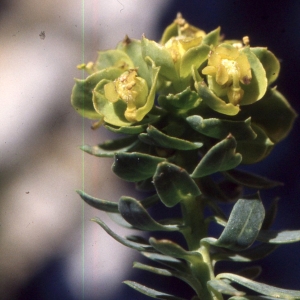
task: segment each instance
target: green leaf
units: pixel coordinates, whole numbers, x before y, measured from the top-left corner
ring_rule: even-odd
[[[98,224],[112,237],[117,241],[125,246],[141,252],[142,251],[149,251],[147,252],[153,251],[153,247],[152,246],[139,243],[130,241],[129,240],[122,237],[121,237],[115,233],[101,220],[97,218],[95,218],[91,220],[96,223]]]
[[[119,201],[119,211],[125,220],[136,228],[141,230],[148,231],[178,231],[180,226],[174,225],[163,225],[155,221],[149,214],[139,201],[135,200],[134,198],[122,196]]]
[[[238,153],[235,152],[236,146],[237,144],[235,138],[230,135],[229,136],[209,149],[209,150],[204,156],[196,167],[190,177],[196,178],[206,176],[220,171],[224,171],[235,168],[239,165],[242,160],[242,156]]]
[[[207,238],[201,239],[213,245],[239,251],[247,248],[251,246],[256,239],[263,222],[265,213],[262,203],[258,194],[254,194],[256,195],[249,196],[239,200],[234,206],[229,218],[226,226],[218,240]]]
[[[227,279],[231,281],[233,281],[241,285],[257,292],[264,295],[276,298],[293,300],[298,299],[300,299],[300,291],[283,289],[275,287],[262,283],[256,282],[246,278],[242,277],[241,276],[229,273],[223,273],[217,275],[218,280],[219,279]]]
[[[194,181],[185,170],[175,165],[165,162],[161,162],[158,166],[153,178],[154,185],[159,196],[162,202],[168,207],[172,207],[181,201],[184,201],[196,197],[201,194],[200,190]]]
[[[126,280],[126,281],[122,282],[124,283],[137,291],[148,296],[156,299],[167,300],[188,300],[186,299],[180,298],[172,295],[157,291],[157,290],[152,289],[133,281]]]
[[[241,107],[241,111],[239,115],[240,118],[244,119],[251,116],[252,122],[256,124],[262,128],[266,133],[269,138],[275,143],[277,143],[286,137],[290,131],[297,116],[297,114],[291,106],[283,95],[275,89],[268,89],[266,93],[262,99],[251,105]]]
[[[215,250],[215,252],[212,256],[213,259],[217,261],[221,261],[226,260],[238,262],[250,262],[261,259],[267,256],[271,253],[276,249],[278,248],[278,245],[272,244],[263,243],[253,247],[249,248],[245,250],[237,252],[236,251],[232,251],[228,249]]]
[[[288,230],[284,231],[268,230],[261,230],[257,238],[260,241],[265,243],[278,244],[286,244],[290,243],[299,242],[300,240],[300,230]]]
[[[253,103],[261,99],[264,95],[267,89],[267,81],[266,72],[263,66],[255,54],[251,52],[250,47],[245,47],[240,51],[246,55],[251,67],[251,71],[252,77],[250,83],[246,85],[241,83],[241,86],[244,91],[243,97],[241,100],[240,105],[248,105]]]
[[[92,93],[95,87],[100,81],[105,79],[108,80],[114,80],[124,72],[117,68],[111,68],[109,69],[105,69],[97,72],[89,76],[84,80],[79,79],[75,79],[75,84],[72,90],[71,99],[71,103],[77,112],[83,116],[90,119],[101,119],[104,117],[96,111],[94,107],[92,99],[93,95]]]
[[[208,45],[209,46],[214,45],[212,46],[217,46],[220,42],[220,32],[221,28],[219,27],[205,35],[203,39],[203,43]]]
[[[180,76],[181,78],[185,78],[192,75],[192,66],[198,69],[205,60],[206,60],[210,50],[210,47],[204,44],[202,44],[199,46],[190,48],[184,54],[180,63]]]
[[[244,121],[231,121],[214,118],[203,119],[202,117],[197,115],[193,115],[186,118],[187,121],[192,128],[198,132],[207,136],[212,137],[218,139],[225,139],[230,133],[234,136],[236,140],[252,140],[256,138],[256,133],[252,130],[251,125],[251,119],[249,118]]]
[[[278,298],[269,297],[265,296],[248,296],[248,295],[244,297],[236,296],[230,298],[227,300],[278,300]]]
[[[115,213],[119,213],[118,207],[118,203],[100,199],[93,197],[89,195],[82,191],[78,190],[76,191],[85,202],[91,206],[97,209],[107,212]]]
[[[190,87],[188,87],[183,91],[181,92],[176,94],[160,95],[158,98],[158,102],[161,107],[165,109],[170,113],[172,113],[178,115],[185,115],[190,110],[198,106],[201,102],[201,100],[198,94],[194,91],[192,91]]]
[[[180,258],[185,260],[195,265],[202,261],[202,256],[199,252],[193,251],[187,251],[177,244],[169,240],[157,240],[154,238],[150,238],[149,241],[150,243],[155,249],[163,254],[177,258]]]
[[[203,102],[213,110],[219,113],[231,116],[237,115],[238,114],[240,110],[239,106],[235,106],[231,103],[227,103],[220,98],[215,95],[206,85],[204,81],[200,82],[196,82],[195,85],[196,90],[203,101]]]
[[[117,45],[117,49],[124,51],[130,58],[137,69],[138,76],[142,77],[143,78],[147,81],[149,88],[151,85],[151,75],[147,64],[143,58],[142,53],[141,45],[141,41],[134,39],[130,39],[127,35],[124,40]]]
[[[261,229],[264,230],[268,230],[270,228],[274,221],[277,213],[278,208],[278,204],[279,198],[275,198],[269,207],[266,213],[266,215]]]
[[[279,74],[280,70],[280,65],[279,61],[273,53],[266,48],[260,47],[253,47],[255,48],[250,48],[251,52],[253,52],[258,58],[262,64],[266,72],[266,76],[268,80],[268,85],[269,85],[274,82],[277,78]]]
[[[255,131],[257,135],[256,139],[250,141],[248,140],[242,140],[238,141],[237,146],[237,150],[242,156],[242,163],[245,164],[252,164],[256,163],[260,161],[269,155],[274,146],[273,142],[269,139],[265,132],[260,127],[255,124],[252,124],[252,127],[254,131]]]
[[[191,286],[198,295],[199,295],[203,294],[202,289],[201,283],[192,275],[184,272],[175,271],[170,269],[166,269],[158,268],[147,265],[141,263],[135,262],[133,266],[135,268],[141,269],[147,271],[160,275],[167,276],[172,276],[178,278],[186,283]]]
[[[227,283],[221,280],[214,279],[207,282],[207,284],[208,288],[223,294],[228,295],[242,296],[245,295],[245,292],[239,291],[237,290]]]
[[[134,68],[134,65],[132,61],[128,55],[123,51],[115,49],[111,49],[113,50],[99,51],[98,53],[98,57],[95,64],[95,69],[101,71],[99,70],[107,69],[112,67],[121,69],[123,74],[126,70],[130,68]]]
[[[143,133],[139,135],[140,140],[148,144],[156,146],[163,148],[181,150],[191,150],[200,148],[203,144],[199,142],[192,142],[174,137],[172,137],[160,131],[151,125],[147,128],[147,134]]]
[[[228,178],[234,182],[238,184],[240,184],[246,187],[257,189],[265,189],[272,188],[278,186],[282,186],[283,184],[279,182],[274,181],[258,175],[244,171],[235,169],[233,169],[225,172],[223,172],[224,176]]]
[[[116,154],[114,153],[122,152],[126,152],[135,146],[139,141],[138,141],[136,136],[132,136],[123,138],[119,139],[113,140],[108,140],[101,144],[94,146],[85,145],[81,147],[81,150],[98,157],[112,157]]]
[[[135,182],[143,180],[153,176],[156,170],[157,164],[164,161],[166,159],[154,156],[146,154],[138,153],[132,152],[134,153],[119,153],[115,154],[115,159],[114,163],[112,167],[113,172],[124,180],[129,181]]]
[[[144,37],[143,37],[141,41],[142,51],[143,58],[146,59],[146,57],[150,57],[150,59],[154,62],[156,66],[160,66],[160,74],[169,80],[174,81],[178,81],[178,77],[174,64],[172,57],[169,51],[164,47],[163,47],[157,43]]]

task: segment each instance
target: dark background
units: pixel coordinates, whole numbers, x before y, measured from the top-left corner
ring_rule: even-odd
[[[251,46],[267,46],[281,61],[281,73],[276,83],[280,91],[284,94],[296,111],[300,111],[300,103],[298,97],[300,66],[300,27],[299,23],[300,11],[300,1],[257,1],[205,0],[201,1],[191,0],[174,0],[165,12],[163,19],[154,19],[153,22],[159,22],[161,30],[171,23],[179,10],[188,22],[208,32],[220,25],[222,32],[227,39],[240,39],[247,34],[250,38]],[[299,190],[298,184],[300,171],[299,149],[300,151],[299,138],[300,126],[298,118],[289,136],[275,148],[269,157],[262,162],[247,168],[259,174],[286,184],[282,187],[263,193],[264,202],[267,206],[275,196],[280,196],[278,216],[273,228],[280,229],[300,229]],[[259,280],[275,286],[291,289],[300,289],[300,262],[299,258],[300,244],[293,244],[283,246],[259,264],[264,268]],[[82,298],[71,298],[66,287],[64,277],[64,258],[52,258],[45,266],[31,281],[27,286],[20,290],[17,300],[53,299],[76,300]],[[156,288],[167,291],[172,286],[178,290],[178,294],[187,298],[191,295],[187,288],[177,281],[162,277]],[[149,299],[123,285],[114,298],[110,299],[102,299],[100,295],[92,299],[108,300],[139,299]],[[135,270],[127,275],[127,279],[143,282],[149,281],[154,288],[155,283],[151,280],[147,273]],[[9,5],[6,0],[2,9]]]

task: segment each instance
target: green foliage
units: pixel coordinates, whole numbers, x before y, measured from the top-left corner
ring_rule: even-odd
[[[281,183],[236,168],[243,164],[253,164],[267,157],[276,144],[286,137],[292,127],[296,114],[282,94],[271,86],[279,75],[280,65],[275,55],[265,47],[250,47],[247,37],[240,41],[223,41],[219,27],[208,34],[186,22],[179,14],[173,23],[166,28],[159,44],[142,36],[141,41],[133,40],[126,36],[116,49],[99,52],[96,62],[80,65],[90,75],[84,80],[76,79],[71,98],[72,105],[82,116],[95,120],[94,128],[100,125],[122,136],[94,146],[82,145],[81,150],[98,157],[114,157],[112,171],[123,180],[135,183],[137,188],[148,192],[148,197],[140,200],[124,195],[116,202],[95,198],[82,191],[77,192],[87,204],[108,214],[113,221],[124,227],[142,231],[151,231],[154,237],[156,231],[163,231],[167,238],[161,240],[152,237],[148,240],[135,236],[122,237],[113,231],[99,218],[92,219],[98,224],[113,238],[122,244],[139,252],[156,265],[135,263],[133,267],[161,276],[173,276],[187,283],[195,293],[193,300],[222,300],[224,295],[231,300],[288,299],[300,299],[300,292],[280,289],[255,281],[261,271],[260,267],[245,268],[236,274],[226,273],[216,274],[214,266],[218,261],[250,262],[264,258],[281,245],[300,241],[300,230],[290,231],[276,231],[271,229],[277,210],[277,199],[265,210],[258,190],[276,187]],[[183,299],[165,292],[161,292],[132,281],[124,281],[128,286],[150,297],[157,299]],[[159,201],[171,211],[174,206],[180,206],[181,215],[158,220],[151,216],[151,209]],[[208,230],[212,222],[224,228],[219,237],[208,236]],[[171,231],[182,235],[187,243],[179,245],[167,237]],[[219,200],[234,205],[228,217],[218,205]],[[254,291],[259,295],[246,295],[244,288]],[[251,195],[244,194],[244,188],[255,190]],[[210,216],[203,215],[206,208],[210,209]]]

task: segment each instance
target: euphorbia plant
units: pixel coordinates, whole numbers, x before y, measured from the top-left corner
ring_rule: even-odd
[[[300,291],[286,290],[262,283],[255,279],[261,272],[260,267],[251,267],[236,273],[216,273],[215,266],[219,261],[251,262],[265,257],[282,244],[300,241],[300,231],[277,231],[270,229],[276,213],[277,200],[265,211],[259,191],[277,186],[281,183],[244,171],[238,167],[243,164],[254,164],[268,156],[275,145],[287,136],[297,115],[284,97],[273,84],[279,75],[280,63],[274,54],[265,47],[251,47],[249,37],[234,41],[222,40],[219,28],[207,33],[191,25],[179,14],[173,23],[166,28],[159,43],[145,38],[135,40],[128,37],[118,44],[116,49],[99,52],[96,62],[79,65],[90,74],[85,80],[76,80],[71,99],[73,107],[85,117],[95,120],[93,128],[103,125],[110,131],[123,134],[121,138],[110,140],[95,146],[82,145],[82,150],[98,157],[114,157],[112,171],[125,181],[134,182],[137,189],[146,193],[144,199],[138,200],[129,196],[122,196],[117,202],[94,198],[83,191],[77,191],[82,199],[90,205],[107,213],[121,226],[150,232],[154,236],[157,231],[164,231],[167,237],[160,240],[152,237],[148,240],[138,236],[121,237],[98,218],[92,219],[118,242],[139,252],[149,259],[150,265],[134,262],[134,267],[153,273],[157,276],[174,276],[188,284],[194,291],[194,299],[210,300],[233,299],[237,300],[256,299],[300,299]],[[132,281],[124,282],[140,292],[157,299],[182,299],[172,295],[172,291],[161,292]],[[162,202],[170,211],[170,215],[178,205],[181,210],[181,216],[174,215],[162,220],[155,220],[147,210],[154,210],[158,202]],[[168,238],[168,232],[179,232],[187,243],[180,245]],[[207,234],[212,223],[216,223],[222,230],[220,236],[212,237]],[[220,201],[234,204],[229,217],[220,208]],[[161,264],[161,268],[151,265],[151,261]],[[247,294],[244,289],[252,290],[255,295]]]

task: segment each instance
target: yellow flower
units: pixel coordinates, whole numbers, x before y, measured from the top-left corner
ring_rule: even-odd
[[[221,44],[209,53],[208,64],[202,71],[203,74],[209,76],[209,88],[214,91],[217,96],[220,97],[227,95],[230,103],[237,106],[241,101],[244,95],[244,91],[241,86],[240,83],[247,85],[251,82],[252,77],[250,64],[246,55],[238,49],[229,44]]]
[[[134,122],[138,121],[136,115],[137,109],[145,105],[147,101],[148,93],[148,87],[146,82],[142,77],[137,77],[137,73],[136,69],[131,69],[124,73],[117,79],[108,83],[104,87],[104,93],[107,100],[113,103],[121,100],[126,103],[127,107],[125,111],[125,118],[130,122]]]

